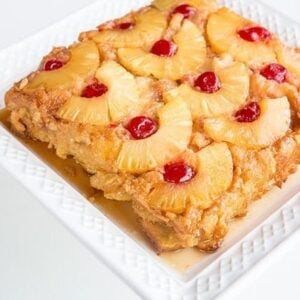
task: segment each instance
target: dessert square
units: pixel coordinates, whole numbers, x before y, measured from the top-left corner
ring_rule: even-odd
[[[102,24],[97,29],[79,34],[79,41],[67,48],[56,48],[42,60],[39,69],[17,83],[8,92],[5,100],[13,129],[19,134],[49,144],[62,159],[72,156],[90,175],[91,186],[101,191],[112,201],[130,201],[140,223],[157,252],[170,251],[182,248],[196,247],[204,251],[215,251],[226,237],[231,220],[245,215],[250,204],[276,185],[280,186],[295,169],[299,161],[299,75],[300,55],[296,49],[288,48],[269,30],[211,1],[175,1],[157,0],[150,5],[119,19]]]

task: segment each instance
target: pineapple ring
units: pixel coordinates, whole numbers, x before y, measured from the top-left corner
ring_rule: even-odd
[[[107,126],[110,122],[117,122],[129,116],[139,113],[145,103],[140,98],[138,85],[133,75],[128,72],[119,64],[113,61],[105,61],[96,73],[96,79],[100,82],[105,84],[108,88],[108,92],[101,96],[89,99],[77,96],[71,97],[63,106],[59,111],[57,115],[61,118],[70,121],[74,121],[87,124]]]
[[[197,172],[196,176],[188,182],[184,184],[175,184],[164,182],[159,183],[153,190],[148,197],[149,205],[153,208],[176,213],[183,213],[189,204],[202,209],[206,209],[212,206],[217,198],[218,199],[230,186],[233,178],[233,162],[231,153],[226,143],[215,143],[201,150],[197,154],[186,153],[184,160],[187,161],[191,160],[190,155],[195,156],[193,164]]]
[[[278,41],[275,48],[277,56],[278,62],[284,66],[291,72],[295,74],[300,77],[300,53],[291,48],[289,48],[283,45],[279,42]]]
[[[197,70],[205,62],[206,56],[206,43],[204,38],[199,29],[191,22],[186,19],[178,33],[174,35],[173,39],[178,48],[177,53],[171,57],[161,57],[139,48],[122,48],[118,50],[118,55],[121,63],[129,70],[135,74],[142,76],[153,76],[158,79],[166,79],[177,80],[186,74]]]
[[[161,10],[168,10],[174,8],[175,8],[180,5],[185,4],[192,6],[196,8],[202,8],[206,9],[210,11],[215,11],[218,7],[216,2],[213,0],[154,0],[152,5]]]
[[[238,62],[234,63],[225,61],[223,60],[215,59],[213,65],[213,69],[217,75],[221,83],[221,89],[214,93],[209,94],[204,92],[198,91],[189,84],[185,83],[178,87],[166,93],[165,97],[167,100],[171,99],[178,98],[186,102],[190,108],[194,120],[200,118],[213,117],[228,113],[232,113],[234,111],[246,102],[249,92],[249,81],[250,81],[248,69],[244,64]]]
[[[42,71],[37,74],[29,83],[26,87],[26,90],[30,90],[40,88],[38,87],[43,87],[47,90],[58,88],[64,89],[72,86],[79,82],[82,84],[85,80],[94,74],[99,66],[100,62],[99,52],[97,47],[95,43],[91,41],[80,43],[70,48],[70,60],[64,66],[59,69],[51,71]]]
[[[168,103],[158,111],[159,123],[160,125],[158,130],[154,135],[142,140],[129,140],[124,142],[118,158],[117,163],[119,170],[123,172],[140,174],[151,170],[166,163],[171,159],[185,151],[190,141],[192,133],[192,118],[189,110],[185,103],[179,100],[175,100]]]
[[[250,149],[260,149],[271,145],[286,134],[289,129],[291,118],[290,106],[287,97],[275,99],[265,99],[260,102],[261,113],[259,118],[255,121],[251,123],[240,123],[227,117],[213,118],[204,120],[204,131],[213,139],[219,142],[224,141],[243,147]]]
[[[135,25],[133,29],[125,30],[105,30],[96,34],[91,38],[97,43],[102,44],[108,44],[114,48],[129,47],[142,47],[151,44],[154,40],[160,39],[167,26],[167,20],[165,16],[160,12],[156,9],[152,8],[141,13],[134,14],[134,23]]]
[[[222,8],[210,15],[207,25],[207,36],[213,50],[218,54],[229,53],[237,60],[253,66],[258,66],[267,63],[276,62],[276,56],[273,48],[272,43],[260,42],[249,42],[242,39],[237,34],[238,30],[254,24],[252,21],[243,18],[227,8]]]

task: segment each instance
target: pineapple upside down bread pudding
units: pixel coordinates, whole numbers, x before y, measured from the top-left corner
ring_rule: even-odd
[[[299,95],[300,81],[300,52],[286,46],[267,29],[210,0],[155,0],[152,4],[119,19],[102,24],[95,30],[81,33],[77,42],[67,48],[55,48],[42,61],[38,69],[16,84],[7,92],[5,100],[13,130],[17,133],[49,144],[61,159],[72,157],[89,173],[91,186],[113,201],[130,201],[141,226],[157,252],[170,251],[194,246],[204,251],[213,251],[219,247],[228,231],[229,224],[234,218],[244,216],[251,202],[258,199],[273,187],[281,185],[300,163]]]

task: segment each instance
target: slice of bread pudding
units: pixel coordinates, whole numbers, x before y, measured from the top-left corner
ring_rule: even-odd
[[[142,227],[158,252],[194,247],[207,251],[216,250],[221,244],[233,219],[245,215],[250,204],[275,186],[279,186],[295,171],[300,159],[299,102],[300,72],[300,53],[287,47],[267,29],[225,8],[221,8],[212,0],[155,0],[152,4],[116,20],[100,25],[97,29],[81,33],[78,42],[67,48],[54,48],[42,61],[38,69],[17,83],[7,92],[5,100],[13,130],[20,135],[48,143],[62,159],[71,156],[89,173],[92,187],[103,192],[112,201],[130,201]]]

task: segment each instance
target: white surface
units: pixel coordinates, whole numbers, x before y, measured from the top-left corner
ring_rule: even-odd
[[[61,299],[138,299],[120,280],[102,265],[73,237],[32,197],[2,170],[0,170],[0,210],[1,214],[0,223],[0,299],[10,300]],[[50,24],[71,12],[91,2],[87,0],[72,0],[72,7],[69,7],[61,1],[53,0],[49,3],[45,1],[28,0],[24,2],[15,0],[0,4],[0,15],[1,23],[0,32],[1,36],[0,47],[4,47]],[[300,288],[298,282],[300,259],[298,252],[300,241],[296,240],[294,249],[280,255],[277,263],[258,275],[256,282],[240,291],[236,291],[237,299],[300,299]],[[279,0],[275,1],[267,0],[271,5],[297,20],[295,1],[289,0],[283,2]]]

